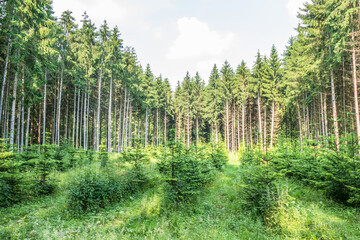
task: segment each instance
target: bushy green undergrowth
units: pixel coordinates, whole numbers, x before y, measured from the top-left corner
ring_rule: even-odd
[[[194,146],[189,148],[184,147],[181,142],[169,142],[168,149],[165,149],[161,162],[158,163],[158,167],[165,183],[166,200],[173,202],[182,202],[190,200],[202,192],[206,184],[210,183],[214,178],[216,169],[220,170],[226,161],[226,157],[224,151],[221,149],[213,147],[210,151],[204,147],[198,147]]]
[[[300,180],[325,192],[328,197],[336,201],[349,205],[360,207],[360,158],[352,151],[346,151],[346,148],[342,151],[337,151],[329,149],[318,148],[316,143],[313,143],[301,148],[294,145],[284,144],[275,150],[267,153],[267,157],[269,160],[269,166],[276,171],[284,173],[286,176],[295,178]]]

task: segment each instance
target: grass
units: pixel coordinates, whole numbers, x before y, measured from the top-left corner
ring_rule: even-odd
[[[240,184],[239,171],[241,164],[237,155],[232,154],[227,165],[217,176],[215,181],[207,186],[206,190],[192,202],[177,206],[165,204],[163,200],[163,191],[161,181],[153,161],[149,164],[148,171],[151,175],[151,183],[142,191],[96,213],[90,213],[74,218],[67,210],[66,187],[68,182],[80,169],[74,169],[64,173],[55,173],[59,187],[56,193],[50,196],[29,199],[12,207],[0,209],[0,239],[360,239],[360,225],[359,210],[340,205],[328,199],[320,192],[295,181],[284,179],[279,184],[283,197],[276,217],[279,221],[271,228],[265,226],[258,217],[243,209],[241,204],[242,200],[238,190]],[[99,163],[93,163],[89,168],[99,168]],[[113,154],[110,162],[114,162],[116,158]]]

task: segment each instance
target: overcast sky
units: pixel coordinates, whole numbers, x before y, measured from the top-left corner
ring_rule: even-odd
[[[112,29],[116,24],[121,32],[124,44],[135,48],[140,62],[144,68],[148,62],[154,74],[169,78],[173,89],[179,80],[184,78],[188,70],[193,77],[198,70],[203,80],[208,81],[210,71],[215,63],[220,67],[227,59],[234,69],[244,59],[248,67],[252,67],[258,50],[268,56],[273,43],[281,54],[284,50],[290,37],[295,34],[294,28],[299,24],[296,16],[299,8],[306,0],[53,0],[55,15],[59,17],[63,11],[70,9],[79,24],[85,10],[88,14],[91,20],[95,23],[97,28],[106,20]]]

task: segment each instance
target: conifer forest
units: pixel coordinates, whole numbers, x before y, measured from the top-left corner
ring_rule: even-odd
[[[254,52],[253,62],[242,61],[233,66],[225,59],[222,65],[213,65],[209,79],[205,79],[197,72],[193,74],[189,72],[173,87],[166,76],[153,74],[150,63],[143,67],[140,63],[135,49],[124,45],[120,27],[110,28],[106,20],[97,28],[86,11],[78,22],[71,10],[64,11],[59,18],[55,17],[51,0],[0,0],[0,63],[1,85],[0,110],[0,239],[293,239],[360,239],[360,124],[358,83],[360,78],[360,2],[352,0],[308,0],[298,12],[299,24],[296,28],[296,35],[290,37],[284,53],[279,53],[274,44],[269,52]]]

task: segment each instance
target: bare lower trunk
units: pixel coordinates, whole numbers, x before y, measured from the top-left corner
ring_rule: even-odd
[[[111,122],[112,106],[112,86],[113,82],[112,75],[111,73],[110,80],[110,85],[109,98],[108,121],[108,142],[107,140],[108,146],[108,152],[112,152],[112,148],[111,135]]]
[[[146,149],[147,146],[148,138],[148,107],[146,108],[145,121],[145,145],[144,143]]]
[[[11,43],[11,39],[9,36],[8,41],[6,55],[4,67],[4,71],[2,81],[1,95],[0,100],[0,125],[1,123],[2,112],[3,106],[4,93],[6,82],[7,73],[8,63],[9,55]]]
[[[246,129],[245,123],[246,125],[245,116],[245,102],[243,99],[242,104],[242,133],[243,147],[245,147],[245,127]]]
[[[29,139],[29,131],[30,115],[30,107],[28,107],[27,110],[27,119],[26,126],[25,141],[25,147],[28,147]]]
[[[17,88],[18,82],[17,84],[18,78],[18,72],[16,71],[14,79],[13,95],[12,106],[11,114],[10,127],[10,137],[9,141],[10,147],[12,150],[14,146],[14,140],[15,124],[16,106],[16,102]]]
[[[76,117],[76,101],[77,93],[77,89],[75,86],[74,98],[74,102],[73,106],[74,110],[73,115],[73,123],[72,138],[72,144],[74,148],[75,138],[75,133]]]
[[[333,114],[334,128],[335,138],[336,148],[338,152],[340,148],[339,141],[339,134],[337,118],[337,108],[336,104],[335,89],[334,79],[333,70],[331,70],[331,86],[332,100]]]
[[[97,112],[96,129],[96,136],[95,148],[99,153],[99,149],[100,139],[99,137],[100,133],[100,116],[101,104],[101,88],[102,74],[103,60],[102,58],[101,63],[99,76],[98,85],[98,101]]]
[[[273,99],[272,103],[271,114],[272,114],[271,119],[271,125],[270,140],[270,148],[274,147],[273,146],[273,142],[274,128],[275,111],[275,102]]]
[[[61,74],[60,78],[59,93],[58,104],[57,108],[57,112],[56,133],[56,142],[59,146],[60,144],[60,130],[61,120],[60,122],[61,116],[61,105],[62,95],[63,77],[63,72],[64,70],[62,65],[61,68]]]
[[[258,93],[257,101],[258,107],[258,113],[259,129],[260,141],[261,147],[261,149],[263,145],[262,136],[262,125],[261,118],[262,120],[261,115],[261,104],[260,93]]]
[[[360,120],[359,109],[358,96],[357,77],[357,70],[356,55],[354,46],[353,45],[352,52],[352,63],[353,69],[352,73],[353,75],[353,80],[354,98],[355,115],[356,121],[356,129],[358,140],[358,144],[360,147]],[[352,39],[354,42],[354,32],[352,35]],[[360,11],[359,13],[359,18],[360,16]]]
[[[302,150],[303,138],[302,127],[301,116],[299,104],[298,102],[297,107],[297,114],[298,118],[299,130],[300,142],[301,146],[301,150]]]

